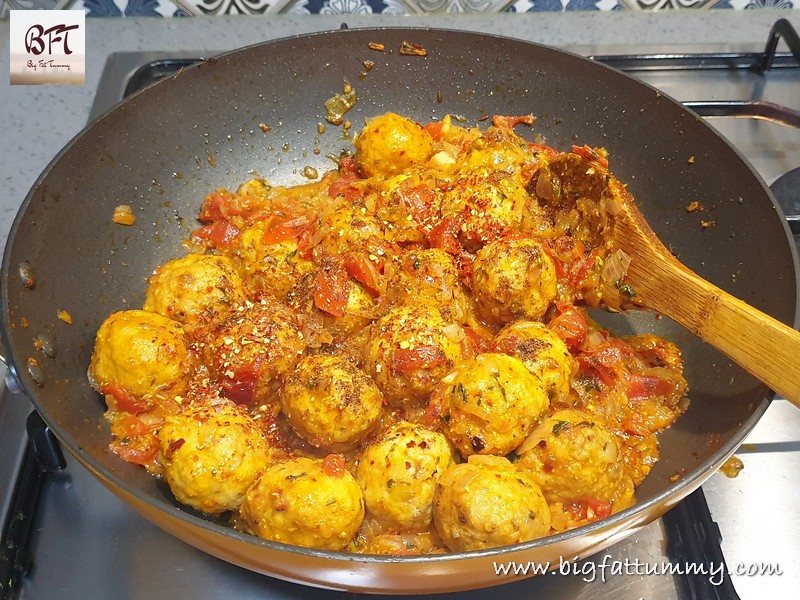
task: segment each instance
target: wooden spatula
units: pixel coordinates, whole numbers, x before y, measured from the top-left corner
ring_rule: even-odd
[[[787,400],[800,407],[800,333],[727,293],[699,276],[676,259],[657,237],[637,207],[632,196],[620,182],[611,177],[607,187],[616,200],[610,232],[615,245],[630,259],[624,278],[606,287],[609,292],[607,301],[611,306],[647,308],[668,316],[726,355]]]

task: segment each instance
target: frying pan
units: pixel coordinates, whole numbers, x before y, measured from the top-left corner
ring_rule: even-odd
[[[692,404],[679,421],[661,435],[662,457],[638,491],[639,504],[599,522],[542,540],[484,551],[428,557],[371,557],[296,548],[247,536],[178,506],[162,483],[110,453],[103,403],[85,378],[97,327],[111,311],[141,307],[148,275],[161,263],[183,254],[181,243],[196,226],[195,217],[204,194],[221,186],[231,189],[258,174],[275,184],[301,184],[306,165],[323,172],[334,166],[329,158],[352,146],[339,128],[328,125],[324,133],[317,132],[326,112],[322,104],[350,81],[359,99],[347,116],[357,131],[365,118],[392,110],[426,123],[452,113],[471,125],[494,114],[536,114],[535,131],[561,150],[576,142],[608,149],[614,174],[627,183],[656,232],[685,264],[713,283],[789,325],[796,323],[796,256],[781,214],[763,183],[736,151],[697,116],[652,88],[604,66],[567,53],[529,43],[480,34],[424,29],[341,30],[289,38],[250,47],[203,62],[130,98],[80,133],[53,161],[32,188],[13,224],[2,264],[2,330],[10,370],[64,446],[114,493],[162,528],[219,558],[287,580],[343,590],[393,593],[455,591],[510,582],[495,575],[492,562],[509,561],[544,563],[587,556],[607,547],[654,520],[696,488],[732,454],[769,405],[770,390],[672,321],[644,313],[596,316],[622,333],[651,331],[677,342],[684,354]],[[132,228],[111,223],[114,206],[131,203],[138,220]],[[701,202],[715,225],[704,230],[685,208],[693,199]],[[420,44],[428,56],[401,55],[402,41]],[[38,351],[35,339],[43,334],[54,340],[55,353]],[[369,49],[370,41],[385,45],[384,52]]]

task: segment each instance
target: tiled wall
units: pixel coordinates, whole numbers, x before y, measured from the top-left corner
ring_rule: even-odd
[[[544,11],[553,12],[587,10],[645,10],[650,11],[682,9],[754,9],[761,8],[800,9],[800,0],[1,0],[0,18],[4,17],[9,9],[85,9],[88,16],[146,16],[163,17],[226,14],[369,14],[374,13],[397,14],[416,14],[450,12],[531,12]]]

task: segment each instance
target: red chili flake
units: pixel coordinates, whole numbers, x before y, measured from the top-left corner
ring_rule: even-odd
[[[168,449],[168,454],[171,455],[182,447],[185,443],[185,438],[180,438],[169,443]]]

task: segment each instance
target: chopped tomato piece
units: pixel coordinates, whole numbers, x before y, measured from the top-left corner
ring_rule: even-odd
[[[204,226],[198,229],[191,234],[191,240],[193,243],[207,247],[223,249],[227,248],[239,233],[239,229],[237,228],[228,221],[223,219]]]
[[[586,340],[588,326],[583,312],[579,309],[573,306],[568,306],[564,307],[559,307],[560,314],[553,319],[549,325],[550,329],[558,335],[563,340],[570,350],[576,351],[582,348]]]
[[[276,244],[291,239],[299,238],[305,230],[311,226],[310,222],[306,217],[302,217],[282,219],[281,217],[275,217],[264,231],[263,242],[269,245]]]
[[[329,454],[324,458],[322,468],[324,473],[332,477],[342,477],[346,471],[346,464],[345,457],[340,454]]]
[[[379,295],[384,290],[385,285],[381,276],[385,262],[385,260],[376,257],[375,261],[371,260],[368,254],[357,252],[352,252],[345,258],[344,265],[347,274],[360,283],[373,295]]]
[[[595,500],[586,500],[587,510],[587,517],[590,509],[594,514],[594,517],[598,519],[607,517],[611,515],[613,511],[613,505],[611,501]]]
[[[580,156],[590,162],[595,164],[604,170],[608,170],[609,164],[607,154],[604,149],[594,148],[587,145],[580,146],[574,145],[572,147],[572,153]]]
[[[627,394],[630,399],[640,399],[651,398],[657,396],[666,396],[672,393],[674,389],[673,385],[665,380],[655,376],[649,376],[634,374],[628,374]]]
[[[123,388],[115,384],[106,384],[101,391],[104,395],[111,395],[115,404],[114,409],[134,415],[150,410],[153,406],[152,401],[134,395]]]
[[[227,377],[222,380],[220,384],[223,390],[223,395],[230,400],[238,404],[251,404],[255,396],[255,390],[261,368],[261,359],[257,358],[253,363],[241,366],[233,372],[232,377]]]
[[[315,307],[335,317],[343,317],[346,313],[346,307],[348,302],[351,283],[346,270],[336,261],[327,261],[317,276],[314,297]]]
[[[552,159],[558,156],[559,152],[553,148],[546,145],[535,143],[528,143],[528,147],[531,151],[535,153],[544,155],[545,158]]]
[[[401,203],[408,209],[409,213],[414,220],[419,223],[423,223],[430,219],[433,215],[436,199],[436,194],[431,188],[423,185],[411,186],[407,186],[401,185],[398,191],[398,196]]]
[[[363,195],[363,192],[353,184],[360,179],[354,174],[349,174],[336,178],[330,185],[327,192],[330,197],[334,198],[340,196],[344,197],[347,200],[352,200]]]
[[[443,138],[444,128],[444,121],[430,122],[422,127],[435,141],[439,141]]]
[[[468,326],[464,326],[463,329],[465,333],[464,344],[466,356],[476,356],[482,353],[489,352],[491,347],[491,341],[484,338],[473,328]]]
[[[235,197],[231,192],[223,189],[219,189],[210,193],[206,196],[199,212],[198,219],[204,223],[208,223],[228,218],[231,214],[229,208]]]
[[[339,166],[338,170],[341,175],[346,176],[353,175],[357,175],[357,169],[356,164],[355,157],[351,155],[352,156],[344,156],[340,158],[339,162]]]
[[[457,237],[460,229],[460,220],[459,215],[454,215],[445,218],[428,233],[428,241],[432,247],[442,249],[451,254],[460,254],[463,249]]]
[[[128,462],[140,465],[146,466],[154,463],[159,449],[159,443],[154,433],[134,438],[125,438],[112,442],[109,447],[119,457]]]

